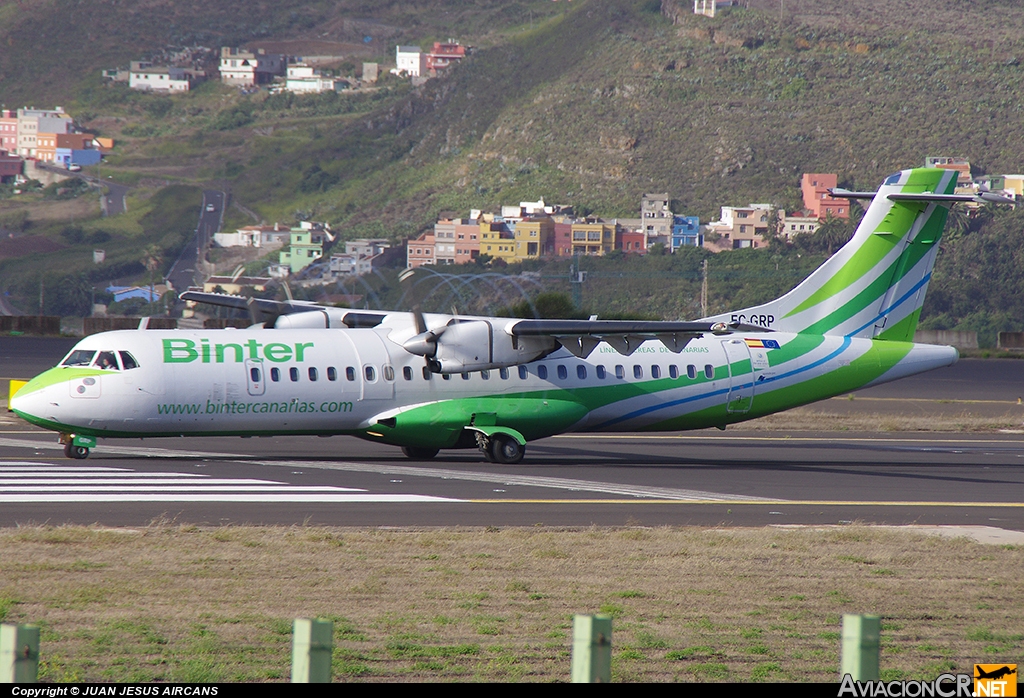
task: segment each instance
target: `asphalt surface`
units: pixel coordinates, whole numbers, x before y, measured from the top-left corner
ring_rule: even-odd
[[[219,231],[223,218],[226,199],[224,193],[218,190],[204,190],[201,214],[191,241],[185,246],[166,277],[174,290],[180,293],[192,286],[201,284],[204,277],[197,265],[211,242],[214,234]]]
[[[397,449],[349,438],[279,437],[262,439],[196,438],[102,441],[86,462],[65,459],[54,436],[0,412],[0,525],[67,522],[141,526],[158,519],[204,524],[303,524],[371,526],[543,525],[732,525],[869,523],[991,526],[1024,532],[1024,434],[766,433],[738,430],[644,435],[566,435],[530,443],[520,466],[501,466],[484,462],[476,451],[450,451],[429,462],[408,461]],[[827,401],[828,410],[848,402],[920,409],[968,399],[1013,411],[1024,383],[1024,361],[965,360],[950,368],[859,392],[855,401]],[[0,337],[0,388],[6,393],[3,378],[27,376],[56,362],[68,348],[68,341]]]

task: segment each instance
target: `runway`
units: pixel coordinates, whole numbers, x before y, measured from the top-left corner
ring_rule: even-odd
[[[156,520],[200,524],[257,524],[373,526],[642,525],[761,526],[771,524],[837,524],[848,522],[888,524],[981,525],[1024,531],[1024,435],[1017,433],[894,433],[709,431],[655,435],[565,435],[530,443],[526,459],[516,467],[485,463],[475,450],[444,452],[432,462],[406,460],[397,449],[345,437],[193,438],[101,441],[87,461],[66,460],[54,436],[2,412],[0,416],[0,526],[71,523],[142,527]],[[962,361],[950,369],[858,392],[856,400],[828,401],[828,409],[938,410],[972,401],[983,410],[1024,412],[1015,399],[1024,392],[1024,362]],[[51,349],[58,357],[47,357],[39,339],[14,347],[7,338],[0,343],[4,378],[32,375],[37,364],[52,365],[67,348],[67,341]]]

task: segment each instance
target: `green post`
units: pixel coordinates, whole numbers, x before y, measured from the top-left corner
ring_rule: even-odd
[[[38,626],[26,625],[0,624],[0,683],[37,683],[40,631]]]
[[[879,679],[880,627],[880,617],[876,615],[843,614],[840,680],[848,673],[854,681],[875,681]]]
[[[605,615],[575,615],[574,620],[574,636],[572,658],[571,683],[609,683],[611,679],[612,617]]]
[[[331,683],[331,666],[333,646],[333,622],[324,620],[295,619],[293,624],[292,683]]]

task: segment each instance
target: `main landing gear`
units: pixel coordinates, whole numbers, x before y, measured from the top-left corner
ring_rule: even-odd
[[[502,464],[516,464],[521,462],[525,454],[525,446],[520,445],[514,438],[506,434],[496,433],[489,437],[478,433],[477,438],[478,447],[487,461]]]

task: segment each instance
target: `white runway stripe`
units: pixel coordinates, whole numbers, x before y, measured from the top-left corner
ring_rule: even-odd
[[[0,503],[172,502],[327,503],[439,502],[459,501],[453,499],[406,494],[374,494],[363,489],[322,485],[295,485],[272,480],[248,478],[223,478],[191,473],[157,472],[142,472],[129,469],[91,466],[53,466],[46,464],[21,461],[0,462]]]
[[[102,502],[237,502],[264,503],[383,503],[406,502],[455,502],[460,500],[428,496],[399,494],[395,495],[381,494],[321,494],[317,495],[296,493],[268,494],[152,494],[129,493],[125,494],[92,494],[20,495],[10,494],[0,491],[0,503],[33,503]]]

